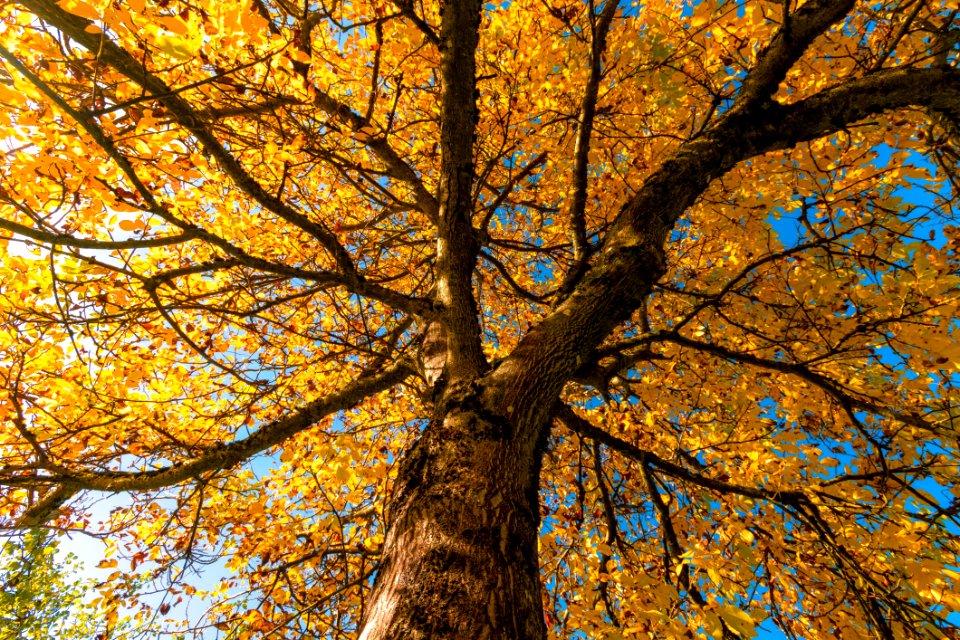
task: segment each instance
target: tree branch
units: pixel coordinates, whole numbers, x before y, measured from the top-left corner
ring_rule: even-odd
[[[499,260],[485,251],[480,251],[479,256],[493,265],[514,292],[523,298],[538,304],[544,304],[546,300],[554,294],[554,292],[548,292],[542,295],[535,294],[521,287],[512,276],[504,264]]]
[[[93,24],[84,18],[65,12],[51,0],[21,0],[20,4],[26,7],[45,22],[56,28],[91,52],[96,52],[99,61],[110,66],[156,97],[181,126],[187,129],[217,162],[226,175],[244,192],[267,210],[316,238],[332,257],[343,274],[350,278],[359,279],[350,255],[333,234],[321,224],[313,221],[269,193],[244,168],[240,163],[209,130],[204,124],[198,112],[158,77],[148,72],[138,60],[113,42],[98,29],[88,30]]]
[[[913,426],[932,433],[938,433],[934,427],[918,415],[906,413],[892,409],[884,403],[848,393],[835,382],[829,378],[812,370],[802,363],[782,362],[740,352],[716,344],[701,342],[672,332],[651,336],[651,341],[667,341],[721,357],[733,361],[783,373],[794,375],[824,391],[848,411],[852,420],[856,421],[853,410],[859,409]]]
[[[178,238],[203,240],[221,249],[244,265],[291,277],[302,277],[319,282],[330,282],[343,286],[354,293],[375,299],[408,313],[419,314],[429,313],[425,302],[368,281],[358,274],[345,250],[342,256],[349,264],[343,270],[344,262],[337,260],[342,273],[308,271],[275,263],[249,254],[220,237],[200,227],[176,218],[155,196],[139,177],[134,167],[92,117],[76,110],[10,52],[0,46],[0,56],[6,60],[84,129],[118,166],[144,200],[150,213],[183,230]],[[119,244],[75,239],[69,242],[62,234],[46,234],[11,221],[0,221],[0,227],[50,244],[94,249],[131,248],[161,246],[175,243],[171,238],[147,239],[136,241],[121,241],[123,246],[109,246]],[[306,220],[306,218],[260,189],[259,184],[251,182],[267,197],[294,216]],[[182,102],[174,91],[165,97]],[[129,55],[111,44],[123,56]],[[184,101],[183,108],[190,110]],[[257,197],[248,191],[248,196]]]
[[[473,377],[485,368],[486,362],[481,346],[478,316],[472,281],[479,249],[479,243],[472,225],[473,205],[473,183],[476,177],[473,156],[475,130],[478,119],[476,100],[476,51],[479,41],[479,29],[482,4],[479,0],[447,0],[442,7],[441,44],[441,69],[443,88],[441,103],[441,124],[440,211],[437,246],[437,296],[447,334],[447,352],[446,365],[449,381]]]
[[[68,234],[53,233],[40,230],[0,218],[0,229],[52,246],[64,246],[79,249],[106,250],[118,250],[157,247],[183,243],[199,237],[196,230],[188,230],[180,234],[162,237],[113,241],[77,238]]]
[[[698,138],[681,146],[648,180],[620,212],[595,263],[569,297],[527,334],[489,378],[490,402],[519,423],[544,428],[554,399],[558,397],[563,386],[614,328],[629,317],[641,305],[665,271],[665,244],[675,223],[709,185],[740,162],[765,153],[790,148],[799,143],[829,135],[859,120],[888,110],[910,106],[935,106],[955,109],[960,103],[960,71],[947,67],[885,70],[835,86],[789,106],[765,101],[726,117]]]
[[[594,440],[643,465],[651,465],[673,477],[722,494],[740,495],[748,498],[779,501],[786,499],[805,499],[801,492],[769,490],[743,486],[707,477],[689,470],[681,466],[642,449],[595,426],[575,412],[566,404],[558,403],[553,406],[556,417],[570,430],[584,437]]]
[[[331,116],[336,118],[352,130],[356,139],[370,149],[387,167],[389,176],[407,184],[412,188],[414,197],[418,207],[436,225],[439,215],[440,205],[436,198],[428,191],[415,171],[389,144],[385,136],[377,133],[366,119],[347,105],[338,101],[325,92],[317,90],[313,103]]]
[[[507,183],[497,195],[493,202],[487,206],[487,210],[479,229],[481,238],[489,239],[488,231],[490,223],[497,211],[504,203],[518,184],[529,176],[537,168],[545,162],[548,156],[548,151],[543,151],[531,160],[516,174],[511,177]]]
[[[57,509],[79,491],[90,490],[110,492],[145,491],[175,485],[210,472],[230,468],[271,447],[279,444],[314,425],[327,416],[351,408],[367,397],[396,385],[414,373],[414,368],[404,359],[378,373],[362,376],[340,390],[315,400],[286,416],[265,425],[248,437],[223,445],[198,457],[157,470],[133,472],[118,471],[96,472],[75,471],[67,468],[54,467],[50,476],[40,477],[9,476],[0,478],[0,485],[21,486],[44,484],[57,486],[45,498],[24,513],[17,526],[33,526],[54,517]]]
[[[590,73],[584,92],[578,116],[578,125],[574,149],[574,164],[572,180],[572,191],[568,213],[572,229],[573,263],[560,289],[565,292],[569,292],[582,276],[586,268],[591,249],[588,243],[585,217],[588,183],[589,156],[600,83],[602,76],[602,58],[606,48],[608,34],[620,0],[607,0],[598,20],[594,21],[591,15],[592,31],[590,62]],[[589,11],[593,11],[591,2]]]
[[[594,441],[592,451],[594,471],[600,493],[603,506],[607,529],[605,537],[605,544],[609,546],[616,544],[621,547],[621,554],[623,550],[619,538],[616,515],[614,507],[603,468],[600,444]],[[599,596],[611,621],[617,628],[621,628],[621,623],[614,607],[607,580],[600,578],[597,586]],[[610,554],[605,550],[601,552],[600,569],[603,573],[609,573]]]
[[[793,14],[787,16],[785,8],[785,19],[779,31],[758,56],[757,62],[745,78],[738,93],[734,106],[734,111],[752,103],[769,99],[776,91],[789,70],[814,40],[849,13],[855,4],[855,0],[814,0],[805,4]]]
[[[416,14],[413,5],[413,0],[393,0],[393,4],[400,10],[402,15],[413,23],[423,34],[430,43],[436,46],[440,45],[440,39],[432,27],[422,18]]]

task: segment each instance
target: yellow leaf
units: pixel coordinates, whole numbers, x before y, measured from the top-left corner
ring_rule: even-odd
[[[202,45],[202,36],[199,34],[187,37],[183,37],[169,34],[161,34],[155,37],[154,42],[158,49],[173,58],[182,61],[189,60],[198,54]]]
[[[704,622],[703,626],[708,635],[715,640],[720,640],[723,635],[723,627],[720,618],[714,613],[708,611],[704,613]]]
[[[240,17],[240,23],[245,32],[252,34],[260,32],[268,27],[268,22],[253,8],[241,12]]]
[[[743,638],[753,638],[756,634],[754,622],[752,618],[746,613],[735,606],[731,605],[721,605],[718,609],[718,613],[725,623],[735,631]]]
[[[154,20],[159,27],[164,30],[185,38],[191,36],[192,25],[178,17],[159,17]]]
[[[83,0],[60,0],[57,4],[66,11],[74,15],[90,20],[97,21],[102,19],[102,12],[93,5]]]

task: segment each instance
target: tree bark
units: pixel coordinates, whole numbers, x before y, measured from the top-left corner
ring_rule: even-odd
[[[546,635],[542,606],[537,543],[540,525],[538,491],[540,451],[518,445],[511,422],[482,406],[478,384],[465,384],[447,391],[434,419],[415,446],[403,458],[391,503],[384,553],[360,636],[361,640],[414,639],[542,640]]]

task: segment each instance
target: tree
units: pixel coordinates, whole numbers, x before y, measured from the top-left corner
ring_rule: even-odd
[[[960,602],[958,447],[958,229],[950,224],[957,201],[960,106],[957,0],[614,1],[384,2],[17,0],[0,7],[4,159],[0,193],[3,281],[2,516],[10,526],[90,527],[84,496],[110,491],[131,496],[105,523],[124,561],[105,589],[147,568],[175,591],[195,592],[188,568],[220,559],[231,575],[206,595],[210,610],[183,625],[196,633],[213,624],[233,637],[488,638],[749,638],[764,620],[792,638],[954,638]]]
[[[8,542],[3,546],[0,559],[0,637],[4,640],[45,640],[52,637],[63,638],[92,639],[96,636],[94,619],[80,613],[85,591],[81,580],[71,574],[79,568],[76,557],[70,553],[62,560],[57,560],[58,542],[45,531],[34,529],[25,534],[22,545]]]

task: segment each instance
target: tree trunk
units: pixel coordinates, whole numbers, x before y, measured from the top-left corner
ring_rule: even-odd
[[[538,559],[539,503],[538,499],[539,451],[519,443],[509,422],[483,408],[475,384],[452,400],[449,390],[432,423],[402,461],[390,507],[384,554],[362,627],[361,640],[414,639],[542,640],[546,635],[542,606]]]

